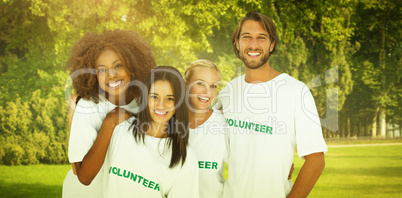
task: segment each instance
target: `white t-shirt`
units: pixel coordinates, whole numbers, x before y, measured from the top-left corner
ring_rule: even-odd
[[[224,164],[224,160],[226,152],[225,138],[228,132],[228,129],[222,113],[213,112],[209,118],[205,122],[194,129],[190,129],[189,143],[195,151],[198,160],[199,176],[200,180],[199,181],[200,198],[221,198],[223,195],[223,188],[224,180],[223,176]]]
[[[117,106],[104,99],[97,104],[91,101],[80,99],[74,112],[70,133],[69,142],[69,148],[68,150],[70,163],[81,162],[92,146],[95,140],[103,122],[107,114]],[[102,190],[100,190],[102,186],[102,174],[98,174],[91,183],[90,185],[86,186],[81,183],[76,175],[74,175],[71,169],[67,174],[63,184],[62,198],[67,198],[69,197],[74,198],[81,197],[90,198],[92,197],[97,198],[102,197]],[[121,107],[130,112],[137,113],[138,111],[138,105],[134,99],[130,104]]]
[[[151,136],[145,135],[144,142],[142,140],[135,141],[131,125],[134,120],[134,116],[127,120],[116,127],[110,142],[104,165],[104,189],[104,197],[108,198],[129,197],[149,198],[158,197],[188,198],[193,197],[198,198],[199,189],[197,161],[195,154],[191,147],[187,147],[187,154],[185,162],[181,167],[181,163],[171,169],[169,167],[171,156],[171,148],[166,144],[167,138],[155,138]]]
[[[228,143],[229,151],[228,162],[229,166],[228,177],[224,186],[224,198],[263,197],[286,197],[292,189],[292,181],[287,179],[291,166],[296,144],[299,157],[319,152],[326,152],[327,148],[322,135],[321,127],[314,100],[307,86],[303,83],[284,73],[269,81],[253,84],[247,83],[243,75],[229,82],[220,93],[219,97],[222,104],[224,116],[230,130]]]

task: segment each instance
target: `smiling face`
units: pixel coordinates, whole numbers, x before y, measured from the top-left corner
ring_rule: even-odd
[[[241,28],[240,36],[238,40],[236,40],[236,46],[239,52],[240,59],[244,62],[245,66],[251,69],[257,69],[266,64],[268,61],[270,53],[273,49],[275,44],[273,41],[271,44],[268,33],[261,25],[258,21],[250,20],[245,20]]]
[[[216,96],[218,91],[218,87],[220,80],[220,76],[217,70],[211,68],[203,67],[196,68],[191,77],[189,82],[187,82],[188,87],[190,95],[190,104],[193,109],[190,108],[190,110],[205,110],[209,107]]]
[[[170,82],[166,81],[158,80],[152,84],[150,90],[148,100],[148,108],[150,116],[153,122],[157,125],[167,123],[171,117],[175,114],[175,108],[174,110],[175,103],[175,99],[173,90],[171,85]]]
[[[113,97],[113,101],[125,100],[125,96],[124,93],[128,86],[130,82],[131,78],[124,65],[122,59],[117,53],[110,49],[106,49],[101,52],[96,60],[97,80],[98,78],[99,85],[107,94],[108,100],[111,101],[111,97]]]

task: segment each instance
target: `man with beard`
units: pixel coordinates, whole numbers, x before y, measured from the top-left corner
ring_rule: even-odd
[[[275,51],[275,47],[278,42],[275,25],[271,19],[261,13],[249,12],[238,24],[232,35],[232,42],[236,56],[245,63],[245,75],[240,76],[228,83],[219,96],[226,122],[230,129],[227,141],[228,155],[229,175],[224,187],[224,198],[265,197],[306,197],[314,186],[325,166],[324,153],[328,150],[322,135],[320,122],[313,97],[305,84],[284,73],[280,73],[271,67],[269,63],[269,57]],[[296,144],[299,157],[306,160],[294,184],[287,177],[292,164],[294,152]]]

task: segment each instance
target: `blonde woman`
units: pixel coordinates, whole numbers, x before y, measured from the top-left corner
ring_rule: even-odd
[[[224,164],[224,156],[226,155],[225,134],[226,124],[222,113],[209,108],[212,102],[218,94],[218,88],[221,78],[220,71],[216,64],[208,60],[202,59],[193,62],[186,68],[185,75],[185,79],[187,87],[188,97],[186,101],[189,109],[188,111],[190,128],[189,143],[194,149],[198,160],[199,176],[199,189],[201,198],[215,198],[222,197],[224,180],[223,176]]]

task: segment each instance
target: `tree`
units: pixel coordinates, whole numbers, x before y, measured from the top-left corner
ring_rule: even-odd
[[[361,45],[360,50],[355,54],[354,58],[356,62],[356,70],[362,74],[361,78],[364,84],[368,86],[372,93],[371,98],[374,104],[372,127],[372,137],[378,136],[382,137],[386,137],[386,119],[387,107],[396,107],[399,101],[392,98],[397,98],[401,93],[401,47],[400,43],[402,32],[400,28],[401,22],[400,2],[391,0],[383,1],[369,1],[361,0],[356,8],[356,14],[354,18],[358,27],[353,40]],[[378,125],[381,133],[377,134],[377,127]]]

